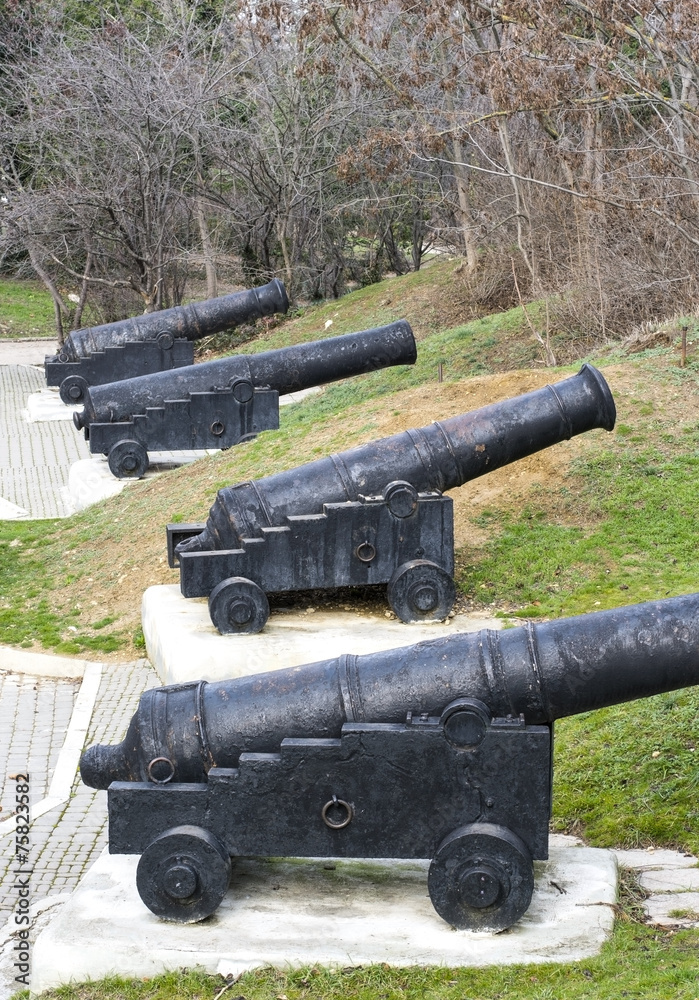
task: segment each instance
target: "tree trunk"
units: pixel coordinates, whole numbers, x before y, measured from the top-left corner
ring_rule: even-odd
[[[196,214],[205,266],[208,298],[214,298],[218,295],[217,284],[217,274],[211,237],[202,197],[196,197]]]
[[[40,263],[33,248],[28,247],[29,256],[33,267],[39,277],[45,285],[50,293],[53,301],[58,344],[63,346],[64,340],[63,315],[68,316],[69,312],[55,284],[50,276]]]
[[[454,174],[459,208],[460,223],[467,264],[467,273],[475,272],[478,262],[477,245],[476,236],[473,225],[469,189],[469,172],[468,167],[464,160],[462,144],[455,132],[452,137],[452,154]],[[454,106],[451,94],[447,93],[445,97],[446,108],[453,120]]]
[[[499,119],[497,128],[508,172],[514,192],[518,247],[521,255],[531,275],[533,286],[536,287],[536,271],[534,255],[531,245],[531,223],[521,182],[518,175],[510,142],[509,131],[506,120]],[[525,242],[525,223],[529,232],[529,238]]]

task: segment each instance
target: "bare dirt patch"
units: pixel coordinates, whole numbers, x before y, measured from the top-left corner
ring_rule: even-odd
[[[591,445],[588,435],[563,442],[490,473],[450,492],[454,502],[455,545],[457,549],[465,545],[482,546],[489,536],[473,522],[485,508],[496,507],[505,511],[519,511],[540,490],[552,492],[565,484],[572,461]],[[518,371],[468,379],[463,382],[431,386],[428,397],[422,387],[394,398],[394,405],[401,401],[406,411],[399,416],[395,414],[396,406],[379,421],[379,436],[393,434],[408,427],[425,425],[434,420],[436,410],[442,419],[463,413],[540,388],[552,380],[550,372]],[[597,435],[606,433],[598,430]]]

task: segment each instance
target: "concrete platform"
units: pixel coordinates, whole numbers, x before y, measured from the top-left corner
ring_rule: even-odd
[[[29,395],[27,399],[26,409],[22,412],[28,422],[39,422],[59,420],[72,420],[74,412],[82,412],[84,405],[70,406],[63,403],[57,389],[47,387]]]
[[[106,456],[96,455],[90,458],[79,461],[70,466],[68,478],[68,491],[71,503],[76,511],[118,494],[128,485],[142,480],[117,479],[110,471]],[[149,452],[150,465],[143,479],[148,479],[162,472],[182,465],[189,464],[205,456],[218,453],[216,449],[170,452]]]
[[[221,635],[210,620],[207,599],[184,599],[178,584],[149,587],[144,593],[142,600],[142,626],[149,661],[164,684],[180,683],[197,679],[218,680],[313,662],[345,653],[362,654],[400,647],[458,632],[473,632],[484,628],[501,629],[504,621],[483,615],[456,615],[449,623],[411,624],[354,611],[274,611],[262,632],[252,635]]]
[[[217,912],[201,924],[181,925],[159,921],[141,902],[134,883],[138,857],[102,855],[48,927],[39,936],[33,949],[32,992],[114,973],[141,978],[184,967],[200,966],[209,972],[236,976],[249,969],[269,965],[282,970],[306,965],[355,966],[384,962],[395,967],[417,965],[473,966],[575,961],[597,954],[612,928],[617,887],[617,865],[611,852],[569,845],[574,838],[553,838],[549,862],[537,862],[535,891],[530,909],[514,927],[497,935],[454,930],[434,912],[426,889],[428,861],[355,861],[246,859],[236,862],[229,892]]]
[[[7,365],[29,365],[41,367],[43,375],[44,360],[46,355],[55,355],[59,349],[56,340],[52,338],[17,338],[8,340],[0,340],[0,366]]]
[[[28,674],[43,677],[70,679],[82,678],[91,661],[84,660],[71,657],[64,657],[46,653],[40,653],[29,650],[0,645],[0,670],[20,674]]]

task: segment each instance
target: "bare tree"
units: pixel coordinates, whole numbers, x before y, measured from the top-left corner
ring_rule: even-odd
[[[40,0],[46,19],[22,24],[24,49],[9,73],[1,71],[12,52],[0,49],[0,113],[4,139],[2,249],[6,260],[25,258],[54,296],[59,326],[69,324],[101,294],[124,294],[148,310],[179,301],[193,256],[205,263],[208,294],[216,294],[218,250],[238,257],[249,280],[282,275],[296,296],[339,295],[348,285],[419,267],[429,247],[449,248],[463,255],[462,281],[474,310],[496,308],[534,296],[550,295],[550,319],[561,330],[585,330],[590,338],[618,333],[631,323],[696,299],[699,256],[699,27],[690,4],[672,0],[535,0],[435,0],[426,6],[403,0],[260,0],[139,0],[139,23],[128,0],[99,7],[101,19],[73,0],[64,7],[80,14],[79,28]]]
[[[185,17],[144,39],[120,21],[109,21],[77,40],[62,27],[48,26],[34,45],[32,57],[19,66],[6,86],[21,114],[4,121],[15,149],[4,178],[9,205],[4,215],[5,243],[25,250],[33,267],[55,299],[59,327],[76,319],[62,290],[76,285],[122,289],[139,297],[146,312],[179,302],[182,295],[190,250],[196,241],[195,218],[205,254],[211,251],[203,201],[205,184],[201,132],[204,106],[231,71],[220,50],[228,45],[224,32],[200,29],[192,20],[192,6]]]
[[[377,122],[366,140],[391,144],[424,170],[437,162],[452,180],[454,218],[461,223],[467,274],[483,266],[493,252],[502,254],[503,273],[511,271],[509,247],[515,244],[524,272],[517,282],[530,293],[565,290],[596,304],[598,327],[623,325],[624,319],[615,302],[627,287],[626,311],[631,319],[639,309],[663,310],[681,286],[685,299],[694,298],[699,230],[696,209],[698,24],[691,3],[642,1],[613,3],[501,0],[436,1],[426,6],[395,0],[380,4],[367,0],[317,0],[304,8],[306,29],[331,48],[341,41],[371,84],[391,103],[391,114]],[[296,6],[276,3],[277,16],[299,17]]]

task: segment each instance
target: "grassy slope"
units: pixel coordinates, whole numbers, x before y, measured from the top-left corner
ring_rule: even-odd
[[[62,523],[0,523],[0,641],[44,645],[66,652],[120,648],[128,656],[138,629],[138,604],[122,609],[119,597],[133,577],[141,585],[175,580],[164,564],[164,523],[169,520],[202,520],[218,487],[278,470],[383,434],[388,420],[409,426],[419,404],[433,407],[438,418],[453,386],[436,386],[436,365],[441,359],[451,380],[537,362],[540,350],[526,328],[520,309],[432,333],[426,304],[419,363],[413,369],[394,369],[337,385],[295,407],[282,410],[282,429],[221,455],[130,487],[121,495]],[[699,559],[694,542],[696,532],[699,401],[696,366],[679,371],[672,350],[657,350],[630,359],[608,354],[604,361],[620,412],[616,433],[587,435],[562,481],[534,484],[522,504],[500,497],[490,506],[480,506],[473,518],[473,541],[458,550],[459,584],[474,605],[532,617],[571,614],[696,590]],[[557,725],[554,824],[575,831],[597,845],[665,844],[699,850],[696,729],[699,695],[693,689],[570,719]],[[600,959],[570,967],[543,967],[523,980],[518,970],[417,973],[359,971],[336,981],[322,972],[317,992],[314,977],[254,975],[240,985],[245,996],[384,996],[403,995],[562,997],[695,997],[688,970],[696,964],[697,936],[661,937],[646,929],[624,925]],[[412,276],[359,292],[272,329],[253,349],[324,336],[325,319],[334,318],[330,333],[370,326],[404,314],[413,320]],[[381,312],[381,303],[395,295],[401,312]],[[570,371],[540,371],[539,379],[555,381]],[[220,981],[208,979],[200,995],[214,995]],[[441,311],[448,281],[436,288]],[[507,395],[493,385],[493,399]],[[434,271],[450,280],[447,267]]]
[[[209,338],[202,346],[212,354],[219,353],[235,343],[237,351],[250,353],[388,324],[399,319],[408,319],[417,339],[430,352],[426,360],[434,371],[439,360],[445,362],[445,377],[459,377],[457,373],[501,370],[529,364],[542,357],[541,349],[530,332],[524,314],[520,308],[474,320],[460,265],[452,260],[435,260],[421,270],[396,278],[390,278],[350,293],[339,299],[296,310],[285,319],[276,317],[260,322],[257,328],[263,331],[257,338],[237,346],[235,334]],[[462,350],[462,343],[474,337],[477,351]],[[432,335],[442,335],[445,330],[453,331],[451,336],[431,344]],[[540,309],[535,305],[528,309],[530,316],[537,317]],[[452,355],[457,366],[454,371],[448,366]],[[452,350],[455,336],[458,349]]]
[[[49,647],[64,653],[115,654],[124,659],[138,651],[140,594],[146,585],[177,581],[165,564],[164,525],[168,520],[203,520],[217,489],[232,482],[263,475],[386,433],[387,421],[396,427],[428,422],[414,417],[417,410],[442,417],[452,389],[451,412],[460,412],[460,384],[437,386],[433,358],[446,358],[451,370],[465,376],[506,350],[519,311],[426,337],[414,369],[394,369],[339,384],[297,406],[282,409],[282,431],[263,434],[255,441],[149,481],[132,485],[120,496],[56,524],[0,522],[0,641]],[[699,567],[696,532],[699,401],[694,367],[679,371],[670,352],[655,352],[605,368],[617,398],[620,422],[613,436],[598,432],[583,438],[572,469],[557,484],[535,482],[523,503],[517,499],[479,507],[473,517],[479,544],[466,544],[457,550],[458,581],[473,604],[527,617],[567,615],[695,590]],[[699,707],[697,694],[689,692],[564,721],[558,726],[555,822],[558,828],[584,830],[594,844],[666,843],[699,849],[692,715]],[[636,753],[638,731],[649,734],[631,777],[609,761]],[[548,371],[532,377],[553,381],[568,373]],[[506,395],[496,382],[489,390],[495,399]],[[576,778],[583,761],[587,781]],[[660,714],[662,727],[648,723]]]

